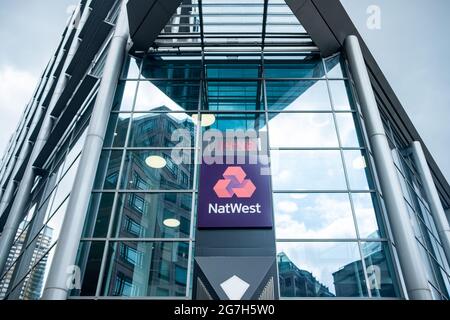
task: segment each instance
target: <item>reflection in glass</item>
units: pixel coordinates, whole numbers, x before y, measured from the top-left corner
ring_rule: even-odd
[[[277,113],[279,114],[269,113],[269,140],[272,147],[339,147],[334,121],[331,113]]]
[[[105,136],[104,146],[105,148],[112,147],[122,147],[125,145],[128,128],[131,116],[131,113],[111,113],[108,125],[107,132]]]
[[[136,93],[136,90],[138,82],[136,81],[120,81],[116,90],[115,101],[114,99],[112,110],[115,111],[131,111],[132,109]]]
[[[186,290],[189,246],[187,242],[130,242],[118,242],[112,243],[108,249],[108,259],[106,271],[103,283],[103,296],[127,296],[131,297],[148,296],[186,296]]]
[[[362,138],[357,132],[353,113],[335,113],[336,121],[339,129],[339,133],[342,147],[354,148],[363,147]]]
[[[341,55],[339,54],[336,55],[325,60],[325,64],[326,64],[328,78],[344,78],[344,71],[343,73],[344,67],[344,61]]]
[[[144,59],[142,70],[142,77],[149,79],[153,78],[164,79],[187,79],[198,79],[201,75],[201,71],[200,58],[197,60],[174,60],[176,59],[168,60],[164,60],[149,56]]]
[[[377,238],[381,237],[378,225],[376,212],[380,211],[379,210],[377,204],[376,195],[373,193],[352,193],[351,197],[353,202],[356,217],[359,233],[361,238]]]
[[[82,241],[79,248],[76,261],[76,265],[81,271],[80,277],[81,287],[80,289],[75,288],[70,291],[71,296],[96,296],[96,289],[101,266],[102,258],[105,245],[105,241],[94,241],[90,242],[86,241]]]
[[[265,60],[264,70],[264,74],[266,78],[323,78],[325,74],[321,57],[314,55],[307,55],[309,56],[297,57],[296,61],[270,60]]]
[[[224,132],[228,129],[233,130],[241,129],[239,130],[256,130],[257,132],[265,128],[265,115],[262,113],[214,113],[215,119],[214,123],[208,127],[204,127],[204,129],[216,129]]]
[[[333,100],[334,110],[350,110],[352,109],[349,98],[349,94],[350,90],[348,87],[348,81],[332,80],[328,82],[330,86],[331,95]]]
[[[273,199],[274,207],[276,230],[277,239],[326,239],[349,238],[356,238],[356,234],[350,202],[347,194],[320,194],[292,193],[275,194]]]
[[[199,87],[200,89],[199,82],[169,81],[140,81],[134,111],[142,112],[149,111],[173,111],[194,110],[198,109]]]
[[[252,78],[258,78],[260,73],[261,65],[256,63],[254,64],[230,63],[230,61],[227,61],[222,64],[215,62],[210,62],[206,61],[206,76],[209,78],[213,78],[217,79],[220,78],[224,79],[229,78],[241,78],[245,79]]]
[[[106,237],[108,229],[110,219],[112,215],[112,211],[114,199],[114,193],[93,193],[90,200],[87,217],[86,217],[83,234],[83,237],[89,238],[92,237]]]
[[[394,275],[392,272],[393,268],[392,261],[386,253],[387,251],[387,244],[379,242],[362,242],[361,246],[364,257],[368,279],[368,286],[373,297],[398,297],[398,289],[395,284],[397,282],[393,280]]]
[[[373,184],[369,168],[367,162],[368,161],[365,155],[365,152],[361,150],[345,150],[344,155],[350,187],[353,190],[368,190],[373,188]]]
[[[113,237],[124,238],[189,238],[190,230],[192,199],[192,194],[188,193],[124,193],[119,195],[117,214]],[[176,220],[178,225],[174,227],[168,224],[167,219]]]
[[[183,113],[152,113],[150,114],[135,114],[133,118],[131,129],[129,146],[134,147],[181,147],[188,148],[194,146],[195,136],[195,125],[191,115]]]
[[[346,190],[345,178],[341,159],[339,151],[329,151],[325,150],[311,151],[285,151],[271,150],[271,159],[272,181],[274,190]]]
[[[361,258],[359,252],[357,243],[349,242],[342,242],[338,243],[328,242],[296,243],[294,242],[277,242],[277,256],[279,273],[280,289],[280,295],[283,297],[360,297],[367,296],[367,288],[365,283],[363,270],[355,265],[352,269],[345,267],[355,262],[361,264]]]
[[[121,188],[132,190],[183,190],[192,189],[193,171],[193,153],[184,154],[181,150],[165,150],[127,151],[125,157],[124,171],[121,184]],[[157,156],[161,157],[165,160],[166,164],[163,168],[159,169],[150,167],[145,160],[151,156]],[[175,162],[178,157],[183,162],[179,164]]]
[[[94,189],[103,189],[108,190],[116,188],[119,174],[120,167],[122,159],[123,152],[122,150],[118,151],[104,150],[101,154],[94,184]]]
[[[299,80],[295,81],[266,81],[267,100],[268,110],[284,110],[288,111],[299,110],[331,110],[330,101],[326,81],[318,80]]]
[[[263,110],[264,106],[261,102],[261,86],[259,81],[233,81],[229,82],[219,81],[208,81],[206,84],[206,96],[203,103],[203,108],[207,110],[227,111],[230,110]]]
[[[141,59],[129,56],[124,66],[122,74],[122,78],[129,79],[138,79],[139,77],[140,71]]]

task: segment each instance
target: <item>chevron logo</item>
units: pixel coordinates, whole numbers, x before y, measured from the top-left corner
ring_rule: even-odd
[[[232,198],[234,194],[238,198],[251,198],[256,189],[256,187],[250,179],[246,179],[246,174],[242,167],[236,166],[232,166],[227,168],[223,174],[224,179],[220,179],[213,188],[218,198]]]

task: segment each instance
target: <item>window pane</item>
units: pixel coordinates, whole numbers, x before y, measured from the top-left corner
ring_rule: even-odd
[[[265,77],[270,78],[320,78],[324,77],[324,73],[322,59],[318,56],[313,56],[309,55],[303,57],[303,59],[295,61],[285,61],[265,60],[264,70],[265,72]]]
[[[343,152],[346,164],[348,179],[349,177],[350,188],[353,190],[368,190],[373,188],[373,184],[369,168],[367,164],[367,159],[364,151],[358,150],[347,150]]]
[[[132,57],[128,57],[128,58],[124,66],[122,77],[128,79],[137,79],[139,78],[141,59],[139,59]]]
[[[207,60],[206,69],[206,74],[208,78],[233,78],[237,79],[244,78],[258,78],[260,73],[260,64],[245,64],[231,63],[228,61],[222,64],[218,63],[210,63],[209,64]]]
[[[327,70],[328,78],[343,78],[344,76],[343,68],[344,62],[340,54],[333,57],[326,59],[325,62]]]
[[[117,111],[131,111],[133,106],[137,86],[138,82],[136,81],[120,81],[117,88],[112,110]]]
[[[202,108],[206,110],[228,111],[229,110],[263,110],[264,106],[261,102],[261,85],[259,81],[233,81],[229,82],[219,81],[208,81],[206,85],[206,97],[202,100],[204,100]]]
[[[189,246],[187,242],[115,242],[110,245],[108,255],[109,257],[104,280],[103,296],[127,296],[131,297],[146,296],[186,296],[186,284],[179,280],[184,278],[183,274],[187,273]]]
[[[142,77],[145,78],[174,79],[196,79],[200,78],[201,74],[201,67],[200,60],[168,60],[156,59],[150,56],[144,60],[142,71]]]
[[[274,190],[345,190],[346,186],[342,163],[339,151],[281,151],[271,150],[272,181]]]
[[[81,272],[80,277],[81,285],[81,289],[73,289],[69,292],[71,296],[95,296],[96,292],[97,285],[99,278],[99,274],[105,245],[105,241],[92,242],[82,241],[78,250],[76,265]]]
[[[83,233],[83,237],[106,237],[112,213],[114,198],[114,193],[93,193],[90,200],[87,218],[86,219]]]
[[[124,170],[121,186],[122,188],[134,190],[169,190],[192,189],[193,171],[193,162],[194,156],[192,151],[185,154],[180,150],[149,150],[145,151],[126,151]],[[180,165],[174,161],[178,158],[183,161]]]
[[[124,193],[119,196],[117,216],[114,224],[118,226],[115,230],[113,237],[126,238],[189,238],[190,230],[192,199],[192,194],[188,193]]]
[[[352,198],[354,206],[356,218],[361,239],[362,238],[379,238],[380,236],[379,227],[377,221],[377,216],[376,212],[379,212],[379,208],[377,205],[376,195],[369,193],[352,193]]]
[[[104,189],[106,190],[115,189],[117,185],[118,178],[122,157],[123,151],[116,151],[106,150],[101,153],[94,185],[94,189]]]
[[[139,87],[136,100],[136,104],[134,110],[142,112],[149,111],[173,111],[194,110],[198,109],[199,87],[199,82],[169,81],[141,81]]]
[[[387,256],[387,244],[379,242],[363,242],[361,245],[366,266],[366,270],[369,282],[368,285],[373,297],[398,297],[398,290],[395,284],[396,282],[393,278],[393,272],[392,274],[393,266],[391,260]]]
[[[319,243],[289,243],[277,242],[277,255],[279,272],[280,288],[280,295],[283,297],[358,297],[367,296],[367,290],[361,265],[361,259],[359,252],[357,243]]]
[[[130,140],[130,147],[182,147],[186,148],[194,146],[195,138],[195,125],[191,114],[181,113],[162,113],[140,114],[138,113],[134,115],[131,129]]]
[[[130,113],[111,113],[108,126],[107,132],[105,137],[104,148],[111,147],[123,147],[125,144],[127,133],[131,115]]]
[[[272,147],[339,147],[334,121],[332,114],[324,113],[302,113],[298,114],[292,113],[269,113],[269,140]]]
[[[336,110],[351,110],[352,108],[350,103],[348,91],[349,93],[350,91],[348,88],[348,82],[346,81],[332,80],[333,81],[329,81],[330,89],[333,101],[335,111]]]
[[[357,132],[353,113],[335,113],[336,119],[339,130],[340,139],[341,141],[342,147],[362,147],[363,145],[362,138]]]
[[[302,80],[298,81],[266,81],[267,101],[269,111],[270,110],[331,110],[330,101],[327,86],[325,81],[315,81]]]
[[[258,132],[263,129],[265,129],[265,117],[264,113],[215,113],[208,116],[214,120],[213,124],[207,127],[204,127],[204,129],[216,129],[224,132],[229,129],[234,130],[240,129],[241,130],[255,130]]]
[[[348,238],[356,238],[356,234],[350,202],[347,194],[311,194],[292,193],[288,194],[274,194],[273,202],[275,210],[276,234],[277,238],[288,239],[325,239]]]

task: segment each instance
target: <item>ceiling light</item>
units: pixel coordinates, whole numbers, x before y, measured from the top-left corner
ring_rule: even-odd
[[[166,166],[167,162],[166,161],[163,157],[159,156],[150,156],[146,158],[145,162],[149,167],[157,169],[160,169]]]
[[[168,218],[163,221],[163,224],[167,227],[171,228],[175,228],[179,226],[180,225],[180,221],[178,219],[172,218]]]
[[[199,117],[201,117],[200,125],[203,127],[208,127],[212,125],[216,121],[216,117],[212,114],[203,114]],[[198,115],[196,114],[195,113],[192,117],[194,123],[197,124],[198,124]]]

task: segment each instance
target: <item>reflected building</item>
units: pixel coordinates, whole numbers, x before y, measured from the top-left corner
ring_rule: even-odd
[[[440,230],[449,229],[444,211],[450,209],[450,187],[362,39],[338,0],[160,0],[156,1],[122,0],[81,0],[62,33],[60,43],[49,62],[0,163],[0,290],[2,299],[96,299],[112,297],[137,298],[227,299],[335,298],[449,299],[450,286],[450,240]],[[222,166],[209,175],[204,163],[197,163],[205,148],[204,133],[240,132],[252,129],[271,162],[264,164],[270,173],[267,184],[252,178],[257,191],[267,188],[262,200],[271,203],[269,227],[243,227],[240,219],[233,227],[197,228],[198,199],[243,203],[254,198],[222,198],[210,188],[201,187],[224,179]],[[233,184],[247,178],[238,175]],[[228,288],[243,288],[238,294]],[[372,143],[374,135],[383,143]],[[402,272],[411,267],[419,272]]]

